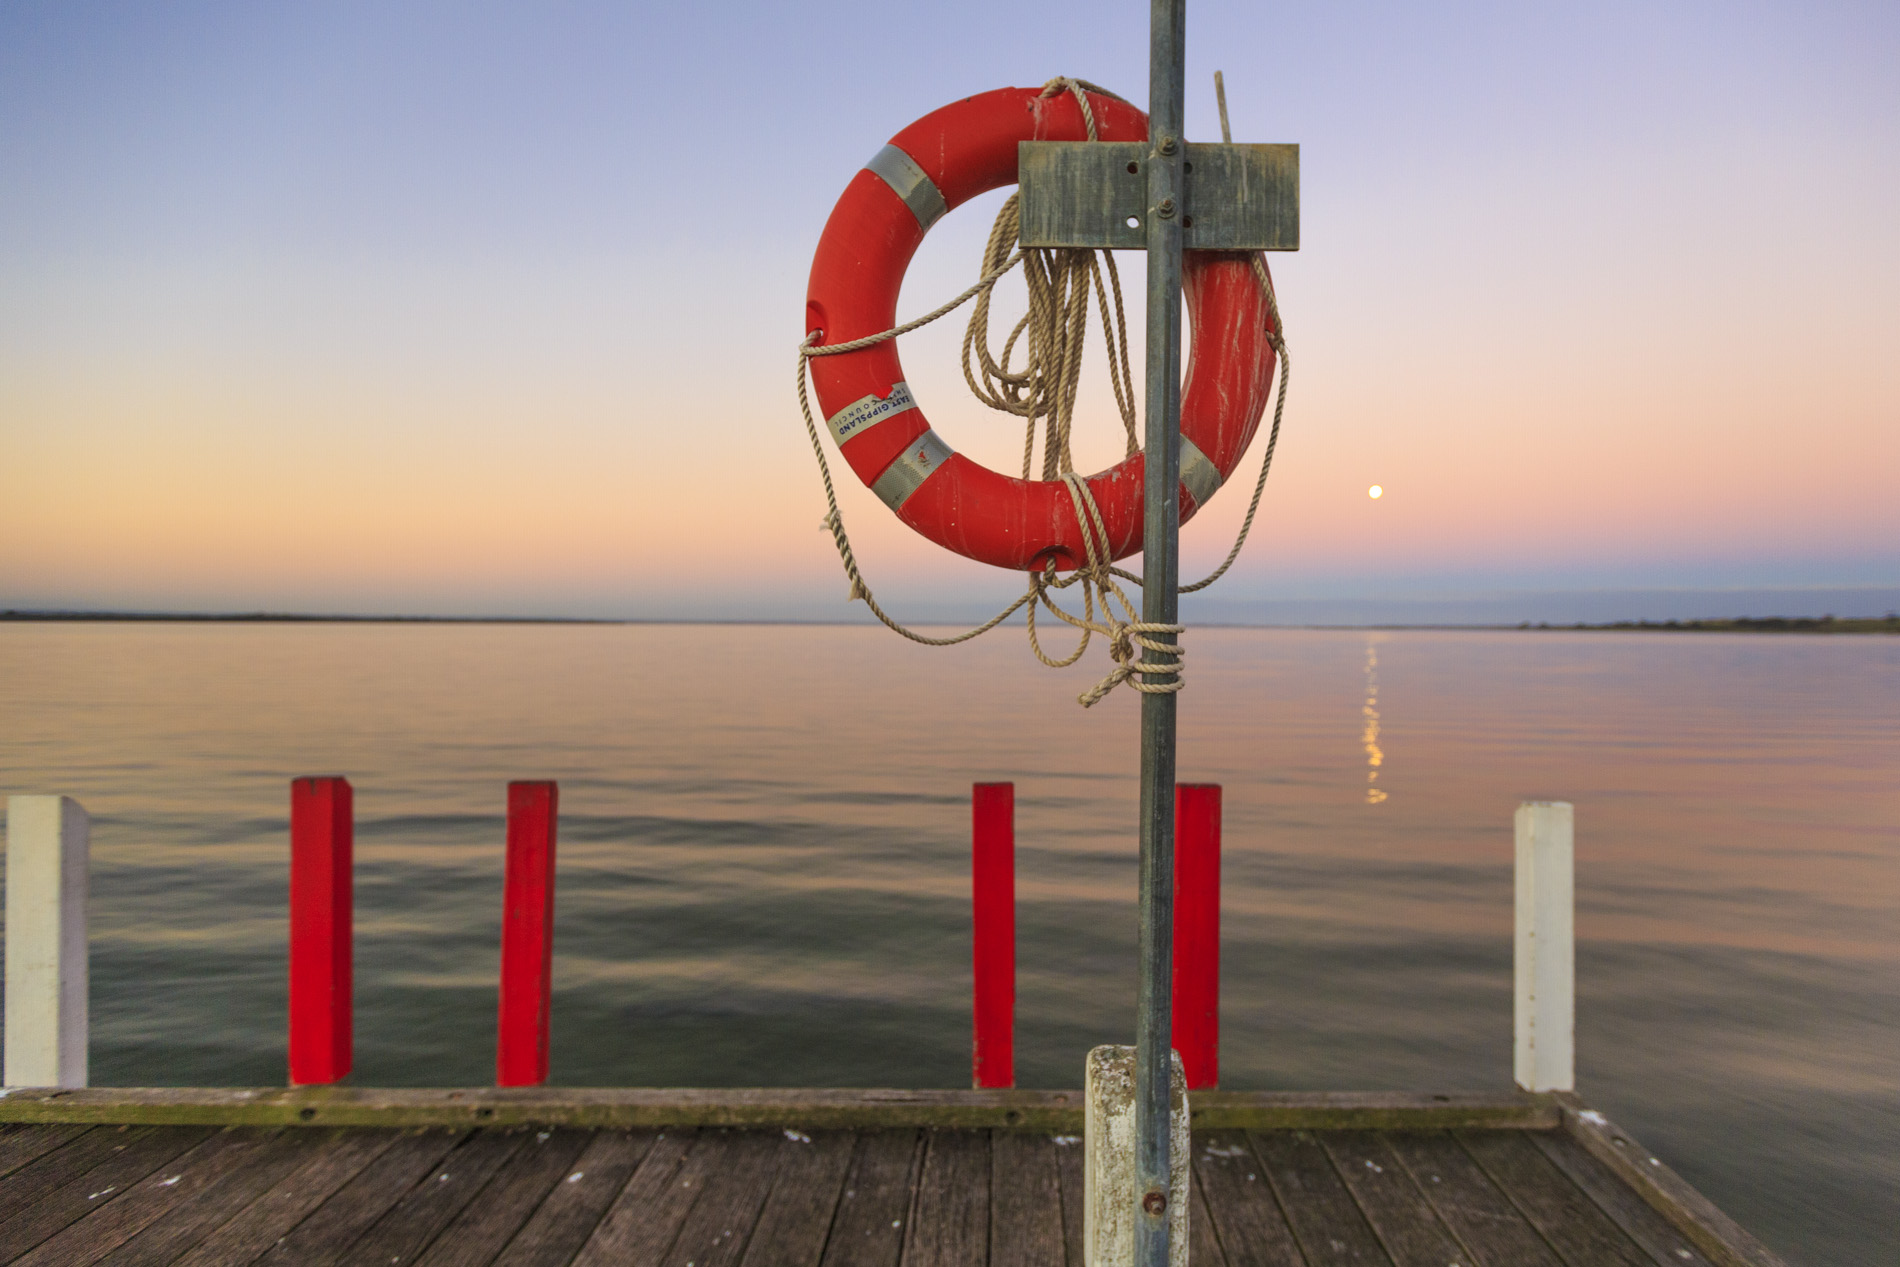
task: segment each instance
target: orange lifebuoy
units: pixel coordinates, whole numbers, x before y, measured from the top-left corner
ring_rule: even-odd
[[[968,98],[933,112],[899,132],[850,182],[827,222],[812,264],[806,318],[807,333],[820,345],[847,342],[893,328],[903,275],[924,234],[943,214],[978,194],[1016,181],[1018,145],[1021,141],[1089,139],[1080,106],[1070,93],[1046,97],[1036,88],[1006,88]],[[894,339],[811,360],[812,380],[834,441],[861,481],[925,538],[972,559],[1015,571],[1076,567],[1088,559],[1073,497],[1062,482],[1023,480],[995,472],[953,450],[933,431],[905,381]],[[1188,251],[1182,266],[1191,340],[1181,407],[1181,513],[1184,523],[1232,473],[1251,441],[1269,398],[1274,365],[1269,300],[1254,276],[1251,252]],[[1139,452],[1087,479],[1113,559],[1137,552],[1142,544],[1144,455]],[[1145,141],[1147,116],[1126,101],[1091,93],[1089,99],[1101,141]]]

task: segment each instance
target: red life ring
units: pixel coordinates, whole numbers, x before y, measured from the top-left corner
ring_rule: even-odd
[[[822,343],[842,343],[893,328],[904,271],[925,234],[942,215],[974,196],[1016,181],[1019,141],[1089,139],[1080,108],[1071,92],[1045,98],[1035,88],[1005,88],[968,98],[933,112],[898,133],[853,179],[833,210],[817,248],[809,282],[806,329]],[[980,562],[1014,570],[1075,567],[1087,559],[1072,495],[1061,482],[1027,481],[998,473],[954,451],[932,430],[905,381],[894,339],[851,352],[811,359],[812,380],[834,440],[859,478],[916,531],[946,548]],[[1185,523],[1234,470],[1256,429],[1268,401],[1274,364],[1267,299],[1252,274],[1252,252],[1189,251],[1182,267],[1191,338],[1182,402],[1181,519]],[[1117,560],[1141,549],[1144,455],[1137,453],[1087,480]],[[1100,140],[1139,141],[1147,137],[1146,114],[1120,99],[1089,94]]]

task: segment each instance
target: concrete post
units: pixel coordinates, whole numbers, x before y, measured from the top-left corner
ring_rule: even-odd
[[[1565,802],[1526,802],[1517,809],[1515,819],[1514,1078],[1519,1087],[1534,1092],[1574,1090],[1574,848],[1573,805]]]
[[[65,796],[15,795],[8,798],[3,1082],[9,1087],[86,1087],[88,1078],[88,957],[89,817],[79,803]]]
[[[1084,1267],[1129,1267],[1134,1263],[1138,1190],[1135,1149],[1136,1049],[1132,1046],[1099,1046],[1090,1051],[1086,1062],[1085,1131]],[[1190,1127],[1185,1073],[1180,1053],[1171,1051],[1169,1159],[1170,1165],[1168,1191],[1172,1193],[1168,1260],[1170,1267],[1188,1267]]]

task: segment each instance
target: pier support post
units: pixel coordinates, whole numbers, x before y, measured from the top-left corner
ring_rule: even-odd
[[[1015,1085],[1013,1042],[1016,983],[1015,942],[1013,783],[975,783],[972,800],[973,1036],[973,1084],[976,1089],[1009,1088]]]
[[[1100,1046],[1089,1051],[1085,1076],[1085,1160],[1083,1261],[1086,1267],[1123,1267],[1136,1262],[1136,1224],[1141,1215],[1136,1143],[1136,1049],[1131,1046]],[[1190,1128],[1186,1082],[1180,1053],[1170,1053],[1168,1138],[1169,1190],[1176,1194],[1168,1219],[1167,1267],[1188,1267]]]
[[[289,1080],[292,1085],[332,1084],[349,1074],[353,1061],[353,972],[352,943],[353,789],[342,776],[294,779],[291,790],[291,821],[289,988]]]
[[[549,1073],[553,907],[559,786],[551,781],[509,783],[496,1071],[497,1086],[534,1086],[546,1083]]]
[[[1514,1079],[1523,1090],[1537,1092],[1574,1090],[1574,809],[1568,802],[1525,802],[1518,807],[1515,818]]]
[[[1219,784],[1179,784],[1176,793],[1175,912],[1173,932],[1172,1044],[1185,1069],[1186,1085],[1190,1091],[1218,1086],[1221,819],[1223,790]]]
[[[88,963],[89,815],[75,799],[52,795],[12,795],[7,805],[5,986],[3,1076],[6,1087],[84,1088],[88,1083]]]

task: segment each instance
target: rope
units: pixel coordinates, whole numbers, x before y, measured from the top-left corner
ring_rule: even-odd
[[[931,312],[888,330],[830,346],[818,343],[825,331],[814,331],[799,343],[796,388],[806,429],[824,486],[829,511],[819,526],[831,533],[850,584],[847,601],[861,600],[882,624],[909,640],[928,646],[951,646],[979,637],[1026,607],[1031,651],[1048,667],[1065,668],[1079,661],[1097,634],[1106,638],[1114,670],[1077,699],[1090,708],[1124,682],[1145,695],[1183,690],[1183,649],[1176,640],[1186,626],[1143,621],[1116,578],[1140,584],[1141,578],[1113,564],[1106,526],[1085,480],[1073,471],[1070,440],[1091,292],[1102,315],[1112,386],[1131,455],[1138,450],[1132,380],[1121,288],[1112,253],[1104,250],[1108,286],[1092,250],[1012,250],[1020,229],[1019,195],[1011,195],[999,212],[984,250],[982,274],[974,286]],[[985,623],[951,637],[930,637],[908,628],[882,610],[865,581],[846,532],[824,448],[811,410],[807,384],[810,359],[871,347],[934,322],[973,299],[977,301],[962,343],[965,380],[984,405],[1026,420],[1023,479],[1031,478],[1038,420],[1044,420],[1042,479],[1062,481],[1069,490],[1087,554],[1086,565],[1061,578],[1053,561],[1030,575],[1025,593]],[[1256,254],[1252,267],[1269,304],[1268,336],[1281,366],[1274,417],[1253,495],[1233,548],[1215,572],[1178,592],[1194,592],[1216,582],[1236,560],[1252,528],[1278,439],[1289,378],[1277,300],[1265,266]],[[992,289],[1019,264],[1024,264],[1030,308],[1004,341],[1000,359],[990,352],[989,318]],[[1073,652],[1055,659],[1043,650],[1035,622],[1039,606],[1082,633]],[[1064,77],[1043,85],[1044,99],[1068,91],[1078,100],[1090,140],[1099,139],[1087,93],[1124,100],[1090,83]],[[1059,606],[1052,593],[1081,584],[1084,610],[1078,617]],[[1229,137],[1223,84],[1217,73],[1223,136]],[[1024,345],[1024,366],[1010,368],[1017,344]],[[1143,651],[1170,658],[1144,661]]]

